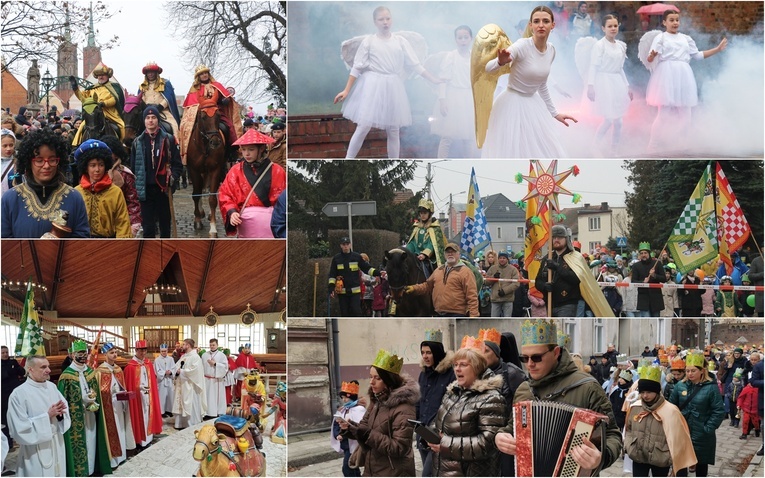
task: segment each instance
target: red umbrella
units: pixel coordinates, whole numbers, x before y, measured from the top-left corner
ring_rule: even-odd
[[[679,13],[679,10],[676,6],[668,4],[658,3],[653,3],[655,4],[645,5],[639,8],[637,11],[638,14],[651,15],[661,15],[667,10],[673,10]]]

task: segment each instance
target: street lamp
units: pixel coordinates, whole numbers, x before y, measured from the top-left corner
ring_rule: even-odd
[[[46,116],[49,110],[49,94],[52,87],[55,81],[50,73],[48,68],[46,66],[46,71],[41,80],[42,85],[45,92],[46,98]]]

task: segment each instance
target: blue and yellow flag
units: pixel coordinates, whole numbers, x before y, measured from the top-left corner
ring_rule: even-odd
[[[486,218],[484,214],[483,206],[475,174],[474,168],[472,168],[468,196],[468,200],[460,245],[462,250],[472,257],[478,252],[486,247],[491,243],[491,239]]]

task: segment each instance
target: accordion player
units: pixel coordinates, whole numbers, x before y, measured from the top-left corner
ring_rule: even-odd
[[[571,455],[571,449],[581,444],[585,438],[597,444],[605,440],[606,426],[609,420],[608,416],[589,410],[558,402],[540,401],[523,401],[513,404],[514,435],[516,439],[515,476],[579,476],[580,468]]]

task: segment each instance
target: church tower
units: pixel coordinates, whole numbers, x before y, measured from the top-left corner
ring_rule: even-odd
[[[88,35],[87,46],[83,50],[83,71],[82,76],[87,78],[102,60],[100,48],[96,46],[95,41],[93,18],[92,2],[90,2],[90,12],[89,10],[90,18],[89,31]]]
[[[78,77],[77,53],[77,44],[71,42],[71,33],[68,6],[66,12],[65,31],[64,40],[58,48],[57,65],[57,76],[62,77],[73,76]],[[67,82],[61,82],[58,87],[54,90],[58,96],[67,102],[73,93]]]

